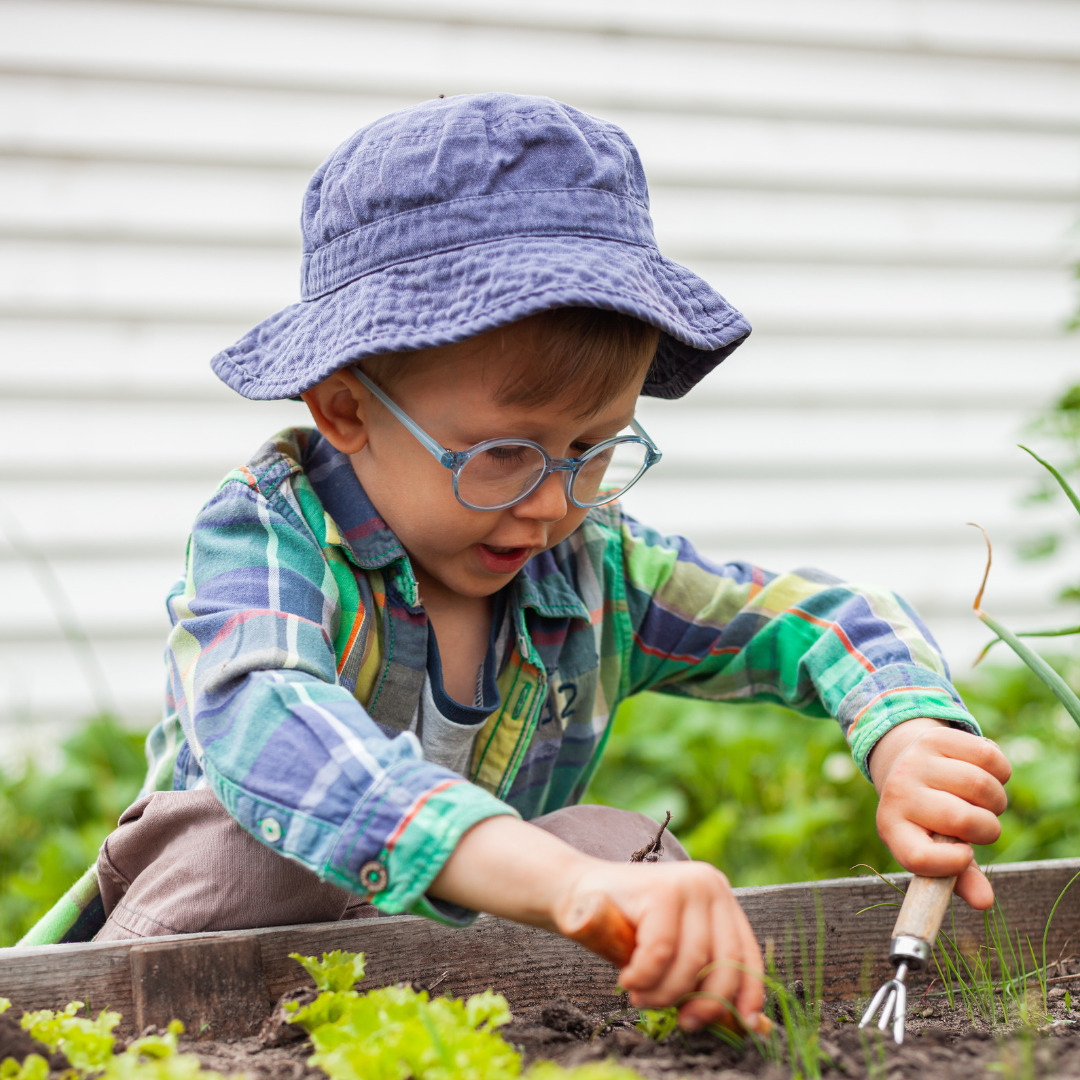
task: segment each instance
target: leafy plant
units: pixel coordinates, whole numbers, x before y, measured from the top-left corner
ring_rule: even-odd
[[[497,1029],[513,1019],[505,998],[489,990],[462,1000],[441,996],[432,999],[427,992],[398,985],[359,993],[351,987],[364,973],[364,956],[337,951],[321,958],[293,956],[313,978],[321,992],[308,1006],[286,1005],[294,1022],[309,1033],[315,1051],[308,1062],[321,1068],[333,1080],[514,1080],[521,1075],[521,1056],[498,1035]],[[597,1064],[566,1070],[544,1061],[530,1068],[525,1080],[641,1080],[637,1072],[610,1064]]]
[[[198,1056],[177,1052],[178,1038],[184,1029],[179,1021],[172,1021],[163,1035],[144,1036],[131,1042],[122,1053],[116,1055],[113,1030],[122,1017],[118,1013],[102,1011],[96,1019],[76,1015],[84,1007],[82,1002],[72,1002],[60,1011],[42,1010],[23,1014],[20,1025],[51,1050],[64,1052],[72,1067],[70,1075],[79,1080],[224,1080],[221,1074],[203,1069]],[[50,1065],[41,1055],[29,1054],[21,1064],[9,1057],[0,1062],[0,1080],[47,1080]],[[5,1007],[10,1003],[0,998]]]
[[[51,1050],[63,1052],[73,1067],[81,1073],[93,1072],[103,1068],[113,1055],[114,1039],[112,1032],[121,1019],[121,1014],[104,1010],[94,1020],[76,1015],[85,1005],[80,1000],[69,1003],[61,1012],[46,1010],[24,1013],[19,1024],[35,1039],[47,1045]]]
[[[678,1023],[676,1006],[663,1009],[649,1009],[643,1008],[638,1010],[639,1017],[634,1026],[651,1039],[658,1042],[663,1040],[673,1033],[677,1028]]]

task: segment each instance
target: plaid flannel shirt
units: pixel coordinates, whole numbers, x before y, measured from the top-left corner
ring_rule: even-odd
[[[599,761],[616,707],[624,698],[646,689],[717,701],[777,701],[809,716],[839,719],[860,770],[880,735],[904,720],[928,715],[979,732],[950,682],[945,661],[915,612],[892,592],[856,587],[812,570],[776,575],[742,562],[717,565],[699,556],[685,539],[661,535],[624,515],[616,503],[595,509],[569,538],[528,562],[510,586],[514,647],[498,679],[502,703],[479,730],[468,779],[425,760],[410,726],[425,676],[428,625],[406,553],[365,495],[347,458],[309,429],[287,429],[265,445],[250,463],[228,474],[198,516],[188,544],[186,575],[169,594],[168,695],[165,718],[148,737],[148,791],[210,786],[232,816],[257,839],[388,912],[412,911],[461,922],[468,913],[426,900],[426,890],[468,827],[495,814],[517,814],[527,819],[579,801]],[[102,919],[93,868],[22,943],[85,939]]]

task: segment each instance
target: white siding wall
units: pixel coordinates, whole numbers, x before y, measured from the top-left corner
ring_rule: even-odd
[[[297,294],[299,200],[310,171],[353,129],[385,112],[435,95],[496,89],[548,94],[621,123],[637,142],[649,174],[660,246],[705,275],[754,322],[753,338],[684,403],[644,402],[640,416],[665,449],[665,463],[628,500],[640,517],[693,536],[711,556],[752,559],[775,569],[807,564],[898,588],[925,613],[961,675],[984,636],[968,610],[984,559],[972,517],[990,528],[998,556],[987,605],[1019,626],[1042,622],[1068,563],[1022,564],[1013,544],[1066,515],[1062,506],[1018,509],[1038,470],[1014,446],[1029,420],[1076,376],[1080,343],[1062,329],[1077,303],[1067,267],[1075,256],[1080,185],[1080,6],[1067,0],[791,0],[647,2],[643,0],[451,0],[0,0],[0,761],[46,746],[54,734],[107,698],[135,724],[150,724],[159,710],[165,591],[180,570],[188,524],[217,478],[278,428],[303,418],[302,405],[246,403],[219,385],[206,364],[212,354]],[[72,637],[85,631],[97,668]]]

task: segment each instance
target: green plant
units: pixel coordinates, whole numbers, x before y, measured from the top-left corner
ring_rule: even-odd
[[[95,1020],[77,1015],[83,1006],[81,1002],[73,1002],[60,1011],[43,1010],[23,1014],[20,1025],[51,1050],[64,1052],[72,1067],[70,1075],[80,1080],[225,1080],[219,1073],[203,1069],[197,1055],[178,1053],[177,1043],[184,1026],[178,1021],[172,1021],[163,1035],[144,1036],[131,1042],[122,1053],[116,1054],[112,1031],[121,1018],[119,1013],[102,1011]],[[50,1064],[39,1055],[29,1054],[21,1064],[9,1057],[0,1062],[0,1080],[47,1080]]]
[[[992,550],[986,532],[982,530],[987,543],[988,555],[984,577],[974,603],[976,614],[995,634],[998,640],[1005,642],[1016,654],[1052,691],[1072,718],[1080,725],[1080,700],[1067,683],[1046,660],[1023,642],[1021,637],[1059,637],[1080,634],[1080,626],[1072,626],[1056,629],[1014,633],[983,610],[981,604],[992,562]],[[1021,447],[1050,473],[1069,499],[1075,509],[1080,513],[1080,500],[1060,471],[1029,448]],[[996,642],[992,641],[984,651],[984,655]]]
[[[662,1041],[674,1032],[678,1027],[677,1008],[673,1006],[665,1009],[647,1009],[643,1008],[638,1010],[639,1017],[635,1025],[637,1029],[641,1031],[655,1041]]]
[[[512,1017],[505,998],[489,990],[462,1000],[441,996],[432,999],[428,993],[400,985],[360,992],[351,988],[364,972],[364,956],[338,951],[318,959],[291,954],[313,978],[320,992],[313,1002],[302,1007],[287,1005],[292,1021],[309,1033],[314,1051],[308,1062],[321,1068],[333,1080],[515,1080],[521,1073],[521,1056],[496,1033]],[[548,1062],[540,1063],[529,1070],[526,1080],[641,1080],[634,1071],[605,1063],[566,1071]]]
[[[73,1067],[80,1073],[94,1072],[105,1067],[113,1055],[114,1038],[111,1032],[121,1019],[121,1014],[104,1010],[94,1020],[76,1015],[85,1005],[80,1001],[70,1002],[62,1012],[47,1010],[25,1013],[20,1020],[21,1025],[34,1039],[47,1045],[51,1050],[63,1052]]]

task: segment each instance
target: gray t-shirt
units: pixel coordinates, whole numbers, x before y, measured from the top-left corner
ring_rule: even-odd
[[[409,729],[419,735],[425,759],[445,767],[464,776],[468,776],[474,744],[479,730],[490,714],[498,709],[501,699],[496,679],[509,655],[512,632],[509,608],[501,592],[496,599],[487,651],[483,663],[477,672],[474,699],[472,705],[465,705],[451,698],[444,689],[441,660],[434,631],[429,625],[427,669],[422,694]]]

